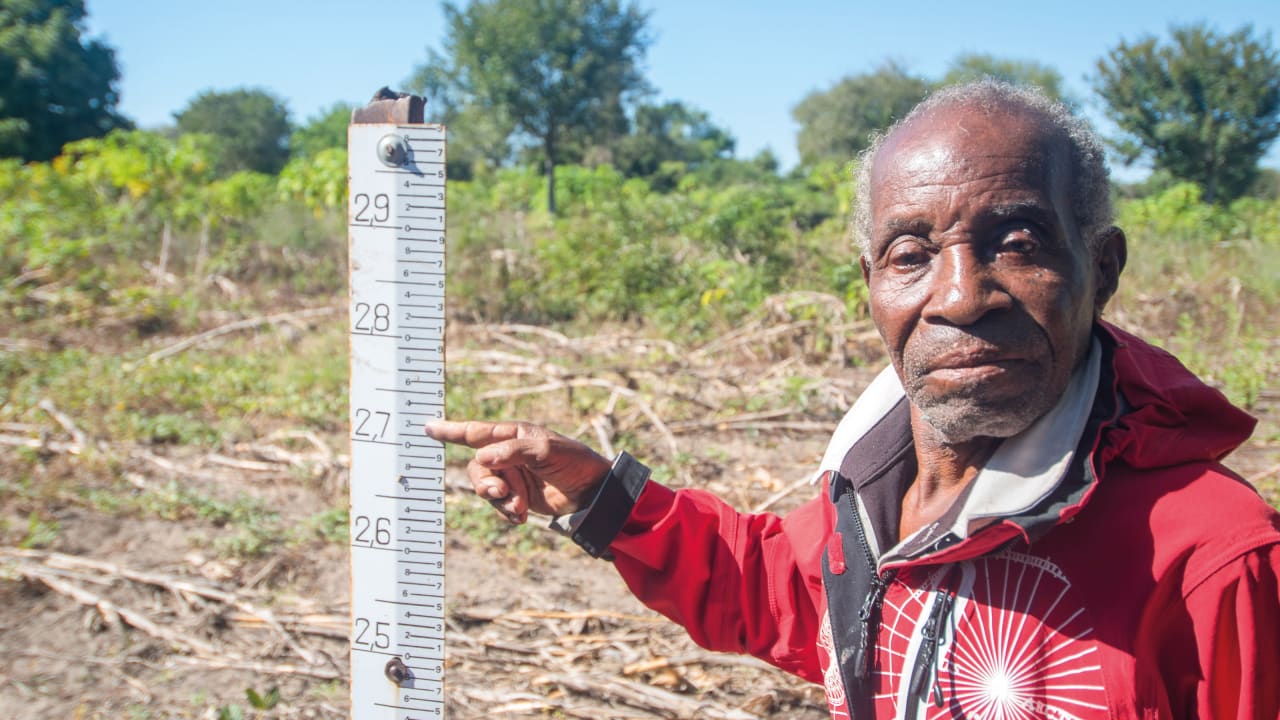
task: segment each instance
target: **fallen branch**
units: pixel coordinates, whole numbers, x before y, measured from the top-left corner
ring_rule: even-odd
[[[26,564],[17,564],[14,569],[19,574],[26,578],[40,582],[55,591],[67,596],[80,603],[95,608],[107,623],[114,625],[123,622],[155,638],[163,640],[171,645],[209,656],[216,656],[218,653],[212,645],[180,634],[169,629],[158,625],[139,612],[115,604],[99,595],[80,586]]]
[[[166,660],[167,666],[184,666],[218,670],[244,670],[264,674],[308,677],[324,680],[337,680],[345,678],[346,674],[335,670],[316,667],[305,667],[284,663],[270,663],[215,657],[170,656]]]
[[[0,351],[16,353],[31,351],[36,349],[37,345],[31,341],[19,338],[0,338]]]
[[[55,552],[2,548],[0,555],[15,558],[35,559],[52,568],[88,569],[108,575],[163,588],[177,595],[190,595],[216,601],[236,608],[259,619],[274,630],[291,650],[311,665],[319,661],[315,654],[300,645],[275,617],[270,610],[261,609],[229,592],[160,574],[134,570],[113,564]],[[50,573],[35,570],[30,563],[15,563],[17,570],[33,572],[42,579]]]
[[[59,411],[50,399],[44,398],[37,403],[37,407],[49,414],[72,438],[75,444],[83,448],[88,447],[89,442],[87,436],[69,416]]]
[[[491,622],[501,619],[517,619],[524,621],[543,619],[572,620],[610,619],[620,621],[653,624],[661,624],[665,622],[662,618],[633,615],[611,611],[601,610],[568,611],[546,610],[531,610],[525,609],[510,611],[498,609],[472,608],[461,607],[452,610],[450,615],[466,622]]]
[[[610,390],[631,400],[649,420],[653,426],[663,437],[672,455],[678,454],[679,446],[670,429],[649,404],[635,391],[602,378],[587,377],[550,381],[541,385],[529,387],[494,390],[483,393],[478,396],[480,400],[522,396],[549,392],[577,387],[597,387]]]
[[[641,720],[648,716],[640,715],[630,715],[620,716],[614,708],[599,704],[572,704],[563,697],[544,697],[528,693],[511,692],[504,690],[488,690],[476,688],[468,688],[452,691],[452,700],[461,701],[463,697],[483,703],[485,707],[483,717],[536,716],[541,717],[553,712],[557,716],[563,716],[593,720],[607,716],[613,720]],[[465,707],[471,709],[470,703],[460,702]]]
[[[700,420],[684,421],[671,423],[670,427],[673,432],[686,432],[707,429],[720,429],[736,425],[758,421],[775,419],[799,413],[802,409],[792,407],[741,414],[724,418],[712,418]]]
[[[544,327],[524,324],[500,324],[498,325],[480,325],[478,329],[495,334],[521,334],[536,335],[551,341],[555,345],[563,347],[573,344],[565,334]]]
[[[309,461],[302,455],[274,445],[255,443],[234,443],[233,450],[237,453],[250,454],[265,462],[293,467],[305,467]]]
[[[609,619],[631,622],[654,623],[661,624],[667,622],[661,618],[657,617],[635,615],[603,610],[564,611],[548,610],[521,610],[512,614],[527,616],[531,618],[572,620]]]
[[[1269,478],[1274,475],[1280,474],[1280,464],[1277,464],[1250,479],[1250,483],[1256,487],[1264,480]]]
[[[305,440],[313,446],[321,456],[324,463],[328,464],[332,462],[334,458],[334,454],[331,448],[315,432],[307,431],[287,430],[289,431],[278,431],[274,432],[266,438],[268,441],[301,439]]]
[[[746,667],[765,670],[770,670],[771,666],[757,658],[741,655],[734,655],[719,653],[692,653],[679,656],[656,658],[624,666],[621,671],[623,675],[632,675],[691,665],[714,665],[734,667]]]
[[[229,478],[224,475],[178,464],[169,459],[139,448],[130,450],[130,458],[142,460],[164,470],[180,476],[212,482],[224,482]]]
[[[205,461],[212,464],[252,472],[280,473],[281,469],[280,464],[273,462],[267,462],[244,460],[233,458],[217,453],[211,453],[203,457]]]
[[[597,441],[599,444],[600,452],[606,457],[612,457],[616,454],[612,444],[612,429],[611,424],[606,416],[602,414],[597,414],[591,418],[590,424],[595,433]]]
[[[45,452],[50,452],[62,454],[80,455],[84,448],[80,444],[49,440],[42,438],[35,438],[7,435],[0,435],[0,445],[4,445],[29,448]]]
[[[751,510],[752,514],[766,512],[778,502],[797,490],[811,485],[812,474],[807,474],[797,479],[787,486],[779,490],[754,506]]]
[[[298,320],[332,314],[342,309],[339,305],[329,307],[313,308],[267,316],[246,319],[229,323],[195,335],[151,353],[145,358],[146,362],[151,363],[183,352],[191,348],[222,336],[266,325],[281,323],[291,323]]]
[[[297,634],[310,635],[345,640],[349,639],[351,619],[349,615],[323,614],[308,614],[304,615],[282,614],[274,616],[278,623]],[[262,615],[240,612],[228,614],[225,618],[228,622],[249,626],[264,625]]]
[[[668,718],[708,718],[716,720],[758,720],[759,716],[735,709],[723,707],[644,684],[609,676],[573,672],[561,674],[540,676],[532,681],[534,686],[554,685],[563,689],[604,699],[617,701],[654,712]]]
[[[832,422],[814,421],[794,420],[796,421],[771,421],[732,423],[716,426],[717,430],[731,431],[782,431],[830,433],[834,426]]]

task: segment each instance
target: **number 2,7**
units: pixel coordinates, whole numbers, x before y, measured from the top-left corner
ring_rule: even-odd
[[[371,411],[365,408],[355,408],[353,427],[353,434],[356,438],[372,440],[377,440],[385,436],[387,431],[391,414],[385,411]]]

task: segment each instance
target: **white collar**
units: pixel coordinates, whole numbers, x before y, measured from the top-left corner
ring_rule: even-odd
[[[1058,403],[1021,433],[1003,441],[975,478],[952,532],[962,538],[989,518],[1021,514],[1033,508],[1052,492],[1067,472],[1091,412],[1099,381],[1102,355],[1100,343],[1094,339],[1086,362],[1076,370]],[[814,481],[825,471],[839,471],[847,453],[859,440],[901,401],[905,393],[891,364],[878,375],[838,425],[827,448]]]

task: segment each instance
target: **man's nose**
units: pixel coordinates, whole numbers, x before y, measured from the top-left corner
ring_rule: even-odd
[[[979,255],[973,244],[963,243],[945,247],[934,260],[937,264],[932,275],[929,299],[924,309],[925,319],[961,326],[974,324],[989,313],[1012,308],[1013,299],[1001,282],[995,269]]]

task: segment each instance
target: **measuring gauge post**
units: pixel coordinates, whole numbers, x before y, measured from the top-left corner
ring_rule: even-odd
[[[350,345],[351,351],[350,412],[351,468],[350,486],[352,607],[351,648],[352,719],[361,720],[438,720],[444,716],[444,593],[445,587],[444,448],[424,435],[424,423],[445,416],[445,127],[438,125],[375,123],[349,126]]]

